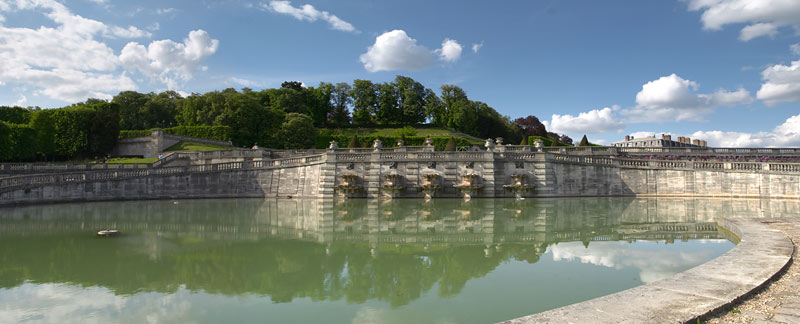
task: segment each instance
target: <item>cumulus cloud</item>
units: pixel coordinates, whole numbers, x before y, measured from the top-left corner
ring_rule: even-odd
[[[371,72],[401,70],[421,70],[430,67],[434,62],[434,55],[438,55],[440,60],[447,62],[454,62],[459,59],[462,51],[462,47],[457,41],[449,39],[444,40],[441,48],[432,51],[425,47],[417,44],[417,40],[410,37],[402,30],[393,30],[382,34],[377,37],[374,44],[369,47],[366,53],[360,55],[360,60],[366,69]]]
[[[721,30],[725,25],[734,24],[747,24],[740,32],[740,39],[746,41],[758,37],[767,35],[772,36],[776,34],[779,27],[790,26],[796,30],[800,30],[800,7],[795,0],[689,0],[689,11],[703,11],[701,18],[704,28],[710,30]]]
[[[317,10],[314,6],[307,4],[300,7],[295,7],[291,5],[290,1],[270,1],[268,4],[262,3],[261,8],[272,12],[289,15],[298,20],[313,22],[317,20],[327,21],[331,28],[337,30],[349,32],[358,32],[353,25],[326,11]]]
[[[748,41],[755,38],[767,35],[773,38],[777,35],[778,30],[776,25],[771,23],[756,23],[758,24],[749,25],[745,27],[741,30],[739,39],[743,41]]]
[[[42,94],[54,99],[70,102],[81,101],[89,97],[111,99],[110,93],[126,90],[135,90],[138,86],[124,73],[115,73],[119,62],[112,49],[95,38],[102,37],[150,37],[149,33],[144,32],[135,27],[125,28],[109,25],[71,13],[63,4],[51,0],[23,1],[11,3],[0,2],[0,11],[25,10],[40,10],[57,26],[51,27],[42,26],[36,29],[19,27],[13,28],[0,25],[0,80],[32,86],[37,94]]]
[[[693,252],[671,251],[667,250],[663,251],[640,250],[634,249],[626,242],[592,242],[588,248],[584,248],[581,242],[568,242],[562,244],[554,245],[548,248],[552,254],[554,261],[567,261],[578,260],[583,263],[617,269],[634,268],[640,271],[640,279],[645,283],[649,283],[666,278],[677,273],[703,263],[710,257],[712,251],[704,250]],[[709,243],[726,244],[726,240],[714,240]]]
[[[800,43],[796,43],[798,44],[794,44],[790,45],[790,50],[794,55],[799,56],[800,56]]]
[[[684,120],[703,121],[703,116],[713,112],[716,107],[725,106],[733,106],[752,103],[753,99],[748,91],[742,88],[732,92],[721,89],[709,94],[696,93],[699,86],[696,82],[684,79],[674,74],[649,82],[642,86],[642,90],[636,94],[636,107],[623,111],[630,122],[680,121]]]
[[[791,62],[791,65],[785,65],[777,64],[766,68],[762,73],[762,78],[765,82],[761,86],[756,95],[759,100],[763,100],[767,105],[771,106],[783,102],[795,102],[800,101],[800,60]]]
[[[120,62],[128,69],[138,71],[152,78],[157,79],[164,83],[171,89],[176,89],[180,80],[186,81],[192,78],[195,71],[204,68],[199,64],[207,57],[215,53],[219,45],[219,41],[210,37],[204,30],[192,30],[182,44],[169,40],[160,40],[151,42],[147,47],[135,42],[130,42],[123,48],[119,57]]]
[[[623,129],[626,125],[614,115],[615,111],[619,110],[619,107],[615,106],[597,110],[597,109],[586,112],[580,112],[577,116],[553,114],[551,120],[544,122],[546,128],[557,133],[584,134],[590,134],[603,133]]]
[[[707,140],[710,146],[721,147],[795,147],[800,146],[800,115],[796,115],[788,118],[783,124],[777,126],[770,132],[746,133],[742,132],[710,131],[698,131],[692,134],[691,138],[702,138]]]
[[[457,61],[460,57],[462,52],[462,47],[457,41],[446,38],[443,42],[441,48],[436,50],[439,55],[441,60],[447,62],[453,62]]]

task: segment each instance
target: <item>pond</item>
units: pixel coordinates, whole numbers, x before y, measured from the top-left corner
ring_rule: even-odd
[[[555,199],[473,199],[468,202],[454,199],[414,200],[272,200],[254,199],[106,202],[17,207],[0,210],[0,322],[105,322],[208,323],[231,322],[308,323],[491,323],[564,306],[659,280],[713,259],[734,247],[725,231],[717,230],[715,208],[688,208],[686,201],[624,198],[563,198]],[[116,228],[123,233],[116,237],[97,237],[96,231]]]

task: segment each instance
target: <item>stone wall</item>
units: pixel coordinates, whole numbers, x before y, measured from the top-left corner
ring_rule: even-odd
[[[118,140],[112,152],[112,156],[140,156],[146,158],[154,158],[159,156],[162,151],[182,141],[186,141],[223,146],[232,146],[231,142],[224,142],[199,138],[166,134],[161,129],[153,129],[150,136]]]
[[[0,206],[63,202],[119,200],[162,199],[272,197],[320,197],[318,182],[321,164],[312,164],[291,167],[219,169],[208,172],[191,171],[191,167],[175,167],[159,169],[166,171],[173,169],[180,171],[145,174],[137,177],[114,177],[97,176],[88,178],[83,174],[66,175],[70,181],[54,181],[37,185],[27,185],[9,189],[0,190]],[[46,175],[39,178],[53,177],[57,176]],[[111,174],[115,171],[103,171]],[[100,171],[90,174],[96,175]]]
[[[524,197],[609,196],[800,198],[800,163],[681,161],[630,159],[598,154],[609,150],[551,153],[526,147],[501,147],[485,151],[453,152],[434,152],[431,147],[409,147],[397,149],[331,149],[322,154],[271,159],[261,151],[201,153],[202,157],[188,157],[197,164],[124,169],[106,169],[6,176],[0,175],[0,205],[97,200],[233,197],[297,197],[330,198],[341,196],[357,198],[424,198],[425,194],[420,188],[429,174],[436,174],[438,190],[433,194],[434,198],[460,198],[466,196],[457,187],[467,175],[473,175],[477,189],[470,193],[471,197],[514,197],[515,193],[503,187],[514,182],[513,176],[525,175],[524,184],[534,186],[533,190],[520,195]],[[348,176],[354,179],[351,190],[343,187]],[[387,189],[392,177],[396,180],[395,187]],[[233,161],[210,164],[206,161]]]

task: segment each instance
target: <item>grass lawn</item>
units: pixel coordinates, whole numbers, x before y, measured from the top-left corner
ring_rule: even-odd
[[[233,148],[228,146],[222,146],[199,143],[193,142],[184,142],[182,141],[164,150],[164,152],[183,151],[206,151],[225,150],[229,150]]]

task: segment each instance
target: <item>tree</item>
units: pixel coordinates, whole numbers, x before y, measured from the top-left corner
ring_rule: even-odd
[[[294,90],[298,91],[302,91],[303,87],[302,82],[298,81],[285,81],[281,84],[281,88],[293,89]]]
[[[542,124],[536,116],[530,115],[523,118],[518,118],[514,120],[514,123],[518,124],[522,130],[525,136],[538,136],[547,137],[547,131],[543,123]]]
[[[312,148],[314,145],[317,131],[314,127],[312,119],[306,115],[295,113],[290,113],[286,115],[286,121],[281,126],[279,134],[281,139],[283,139],[284,148],[289,149]]]
[[[523,136],[521,141],[520,144],[520,145],[524,146],[528,146],[529,145],[528,140],[528,136]]]
[[[444,149],[444,151],[456,151],[456,142],[454,138],[454,137],[451,136],[448,141]]]
[[[378,97],[378,87],[369,80],[361,80],[357,79],[354,82],[349,94],[352,100],[353,108],[353,122],[357,125],[368,125],[376,122],[375,115],[377,111],[379,102]]]
[[[386,125],[395,123],[400,119],[401,113],[398,108],[398,104],[399,96],[394,85],[390,83],[382,83],[378,85],[378,105],[375,116],[378,123]]]
[[[573,139],[566,135],[566,134],[559,136],[559,141],[566,144],[573,145]]]
[[[352,102],[352,98],[349,96],[352,89],[348,83],[340,82],[333,86],[330,98],[332,103],[333,109],[328,118],[333,125],[340,127],[350,123],[350,113],[348,107]]]
[[[397,75],[393,84],[396,89],[396,93],[398,97],[399,120],[396,120],[392,123],[409,124],[416,124],[423,123],[427,115],[426,112],[427,105],[425,101],[427,89],[420,83],[408,77]]]
[[[586,135],[583,135],[583,136],[578,146],[590,146],[590,144],[588,140]]]
[[[352,139],[351,140],[348,145],[348,148],[360,148],[361,146],[359,139],[357,135],[353,135]]]
[[[120,129],[129,130],[147,129],[145,118],[140,113],[140,108],[145,106],[150,99],[150,95],[139,93],[135,91],[123,91],[113,97],[111,102],[117,104],[119,108],[120,122]]]
[[[323,82],[316,88],[311,87],[303,89],[305,107],[306,111],[296,111],[296,112],[308,114],[312,119],[315,126],[320,127],[324,127],[328,121],[330,115],[333,110],[333,106],[331,103],[331,99],[334,87],[332,84]]]

